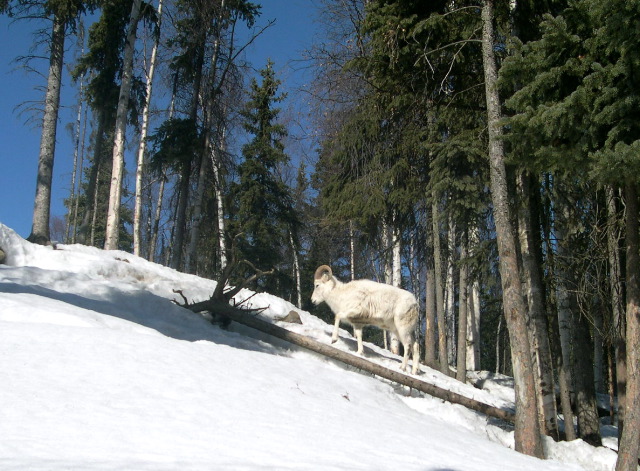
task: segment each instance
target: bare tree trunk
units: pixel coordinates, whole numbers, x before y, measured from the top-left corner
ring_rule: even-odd
[[[467,314],[468,318],[467,339],[467,370],[477,371],[481,369],[480,358],[480,320],[481,316],[480,305],[480,284],[477,280],[473,280],[468,289]]]
[[[592,352],[592,340],[590,336],[588,322],[584,314],[579,313],[574,317],[575,321],[573,326],[574,364],[575,406],[577,414],[578,436],[586,442],[594,446],[602,446],[600,431],[600,425],[597,407],[593,369]]]
[[[133,58],[135,46],[137,26],[140,14],[142,0],[134,0],[132,6],[123,56],[122,76],[116,118],[113,152],[113,164],[112,169],[106,231],[104,249],[109,250],[114,250],[118,248],[119,238],[121,197],[124,171],[124,157],[128,104],[132,85],[133,65]]]
[[[637,471],[640,442],[640,389],[640,336],[640,245],[638,229],[638,203],[637,184],[630,176],[625,186],[626,220],[626,258],[627,280],[626,318],[627,322],[626,330],[627,340],[627,384],[624,417],[624,427],[620,443],[616,471]]]
[[[393,224],[391,228],[392,258],[392,285],[399,288],[402,288],[402,279],[401,274],[402,270],[401,261],[401,240],[398,228]],[[391,333],[390,338],[390,351],[395,354],[400,354],[400,341],[395,333]],[[396,218],[394,216],[394,224]]]
[[[51,37],[50,58],[45,99],[45,107],[42,125],[42,130],[38,163],[38,169],[31,234],[27,237],[29,241],[40,244],[50,243],[50,233],[49,226],[50,218],[51,196],[57,127],[64,52],[65,34],[65,23],[58,15],[54,15]]]
[[[156,249],[163,201],[164,197],[165,185],[167,181],[166,167],[163,164],[160,177],[160,181],[153,224],[152,225],[149,245],[148,260],[152,261],[156,261]],[[169,120],[173,117],[175,109],[176,81],[176,77],[174,76],[172,95],[169,108],[168,115]]]
[[[82,222],[78,230],[78,242],[85,245],[89,240],[89,245],[94,245],[93,236],[95,229],[96,214],[97,209],[96,200],[96,196],[99,186],[99,181],[100,167],[102,166],[104,142],[103,138],[106,118],[104,110],[98,109],[97,114],[94,136],[93,161],[89,175],[86,193],[87,199],[87,203],[85,208]]]
[[[500,270],[503,294],[503,306],[511,343],[512,363],[515,384],[516,406],[515,435],[515,449],[523,453],[541,458],[544,456],[538,419],[536,395],[526,321],[526,308],[520,283],[516,246],[511,224],[504,153],[501,123],[501,106],[497,86],[497,71],[494,53],[494,0],[485,0],[482,9],[482,45],[489,132],[489,148],[491,191],[500,265]]]
[[[217,220],[218,240],[219,262],[221,273],[227,265],[227,253],[225,236],[226,230],[226,226],[224,216],[224,206],[222,182],[222,178],[220,170],[220,164],[217,160],[212,163],[214,178],[215,193],[217,208]]]
[[[79,157],[80,182],[84,166],[84,160],[86,145],[86,135],[89,106],[84,106],[84,116],[82,122],[82,128],[81,139],[79,149],[80,154]],[[80,198],[79,195],[79,183],[74,201],[73,214],[73,230],[71,242],[75,244],[76,243],[79,229],[79,224],[78,215]]]
[[[435,275],[433,249],[433,230],[427,227],[427,236],[430,240],[428,244],[427,250],[425,294],[425,364],[433,368],[437,368],[436,357],[437,350],[436,347],[437,340],[436,319],[436,300]]]
[[[198,181],[197,182],[190,237],[185,266],[186,271],[196,273],[195,259],[197,252],[197,243],[199,236],[202,213],[202,204],[205,187],[204,183],[207,169],[208,157],[215,162],[215,149],[219,147],[217,136],[213,136],[213,122],[214,106],[217,93],[216,74],[220,49],[220,37],[221,31],[218,29],[210,66],[210,75],[205,86],[208,91],[205,107],[205,140],[200,163]],[[224,0],[221,2],[221,15],[224,8]],[[217,131],[216,134],[222,134]]]
[[[459,297],[458,310],[459,314],[458,321],[458,334],[457,357],[457,369],[456,380],[466,383],[467,353],[467,328],[468,324],[467,313],[468,315],[467,303],[468,299],[467,294],[468,282],[467,278],[468,268],[466,260],[467,254],[467,242],[462,234],[460,243],[461,249],[460,258],[461,262],[460,266],[459,283]]]
[[[555,439],[559,439],[555,393],[555,383],[553,373],[553,363],[548,334],[548,329],[541,272],[534,249],[536,245],[534,238],[534,217],[531,211],[535,204],[531,196],[530,177],[521,172],[518,176],[518,188],[521,202],[518,214],[519,238],[525,287],[526,289],[531,326],[530,332],[530,341],[533,352],[534,371],[537,384],[537,394],[541,425],[541,430]]]
[[[573,419],[574,417],[570,399],[571,394],[572,380],[570,367],[571,363],[571,340],[570,330],[572,325],[570,300],[566,282],[567,276],[566,272],[562,267],[562,261],[556,261],[563,256],[563,246],[561,242],[565,237],[562,224],[556,224],[555,233],[558,253],[554,265],[555,267],[557,314],[553,327],[557,333],[557,346],[554,352],[556,357],[561,404],[564,419],[566,439],[571,442],[577,438],[574,428]]]
[[[73,166],[71,181],[71,188],[66,222],[65,235],[66,244],[75,239],[75,229],[76,225],[73,218],[74,208],[78,206],[76,203],[78,196],[76,192],[77,180],[79,180],[78,175],[81,177],[82,169],[82,164],[80,152],[80,140],[82,124],[83,98],[83,88],[84,76],[80,76],[79,93],[76,120],[74,127],[74,143]],[[74,235],[71,234],[71,227],[73,227]]]
[[[495,351],[496,363],[495,370],[498,374],[499,373],[501,372],[500,353],[501,348],[500,347],[500,343],[502,328],[502,321],[503,317],[501,315],[499,319],[498,318],[498,323],[496,331],[496,353]]]
[[[593,347],[594,369],[594,381],[596,393],[601,394],[606,394],[605,381],[605,360],[603,330],[603,316],[601,303],[598,300],[593,311]]]
[[[447,246],[448,257],[447,258],[447,266],[445,284],[445,306],[447,330],[448,361],[450,365],[456,364],[456,341],[455,318],[455,283],[454,278],[455,266],[456,238],[456,225],[451,216],[449,216],[448,221]]]
[[[476,278],[469,283],[467,307],[468,315],[467,342],[467,369],[474,371],[480,370],[480,319],[481,315],[480,308],[480,283]],[[469,247],[471,251],[475,251],[479,240],[477,227],[474,225],[470,232],[470,236]]]
[[[151,234],[149,239],[149,249],[147,259],[154,262],[156,258],[155,256],[161,215],[166,179],[165,171],[163,170],[160,180],[153,223],[152,224]]]
[[[179,192],[172,242],[172,246],[171,267],[177,270],[183,269],[183,253],[185,249],[185,236],[187,227],[187,208],[189,200],[189,195],[192,167],[193,164],[190,158],[182,162],[182,168],[180,173]],[[202,92],[204,57],[203,51],[205,38],[201,38],[201,47],[198,48],[198,55],[195,60],[195,68],[189,117],[194,124],[197,122],[200,96]]]
[[[624,427],[624,406],[626,398],[626,342],[625,338],[626,326],[625,317],[623,313],[623,292],[619,244],[620,236],[615,190],[610,186],[605,187],[607,202],[607,246],[609,265],[609,274],[614,332],[615,375],[617,383],[618,409],[618,438],[621,439],[621,433]]]
[[[436,311],[438,331],[438,355],[440,367],[440,371],[446,375],[450,375],[447,353],[448,349],[447,347],[446,322],[444,308],[444,299],[442,283],[442,257],[440,240],[439,219],[439,213],[437,201],[434,200],[432,207],[433,242],[434,252],[434,268]]]
[[[144,168],[150,109],[157,56],[160,39],[160,34],[162,22],[162,14],[163,0],[158,0],[157,15],[158,19],[157,30],[158,32],[155,38],[149,62],[149,67],[146,79],[146,99],[144,108],[142,112],[142,121],[140,133],[140,141],[138,146],[136,176],[134,213],[133,222],[133,247],[134,255],[140,255],[141,245],[141,236],[142,232],[141,225],[142,201],[143,197],[143,182]]]
[[[350,277],[352,281],[355,280],[355,242],[354,225],[353,220],[349,220],[349,232],[350,254]]]
[[[291,231],[289,231],[289,240],[292,251],[293,257],[293,274],[296,284],[296,306],[301,309],[302,307],[301,277],[299,260],[297,247]]]
[[[578,437],[595,446],[601,446],[601,441],[594,383],[591,338],[587,321],[583,314],[579,312],[577,298],[577,284],[570,256],[571,250],[571,243],[570,230],[573,226],[570,211],[570,203],[561,196],[556,199],[556,216],[557,258],[558,310],[560,330],[563,352],[563,361],[566,362],[572,359],[572,373],[575,396],[575,408],[577,417]]]

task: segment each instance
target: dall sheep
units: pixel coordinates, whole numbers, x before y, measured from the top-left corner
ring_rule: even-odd
[[[419,364],[419,346],[413,335],[418,321],[418,304],[414,295],[407,291],[393,286],[368,280],[357,280],[346,283],[341,282],[333,275],[330,266],[322,265],[316,271],[314,277],[314,290],[310,300],[316,305],[326,302],[335,316],[335,320],[332,338],[332,343],[337,342],[340,320],[353,325],[358,347],[357,354],[363,354],[362,332],[364,325],[374,325],[396,334],[404,348],[404,356],[401,368],[404,372],[407,367],[410,349],[413,351],[412,373],[416,374]]]

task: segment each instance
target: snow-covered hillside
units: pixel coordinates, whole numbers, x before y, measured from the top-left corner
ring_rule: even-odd
[[[616,454],[605,448],[595,449],[580,441],[556,444],[549,440],[545,443],[550,460],[538,460],[512,451],[513,435],[472,411],[423,395],[408,396],[409,390],[342,366],[320,356],[234,324],[226,331],[170,301],[183,299],[173,290],[181,290],[189,301],[206,300],[214,290],[215,282],[180,273],[122,252],[106,251],[79,245],[59,245],[56,249],[32,245],[0,223],[0,246],[8,256],[0,271],[0,469],[31,470],[371,470],[492,471],[613,470]],[[461,384],[423,366],[420,377],[500,407],[512,407],[513,391],[488,380],[486,391]],[[308,312],[300,312],[303,324],[285,326],[328,343],[330,327]],[[255,307],[269,306],[263,315],[274,319],[296,308],[275,296],[257,294],[247,301]],[[396,369],[400,360],[367,344],[367,355]],[[342,330],[338,348],[354,350],[350,335]]]

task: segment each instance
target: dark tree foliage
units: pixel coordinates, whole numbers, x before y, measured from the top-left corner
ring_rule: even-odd
[[[294,202],[291,191],[278,174],[279,169],[289,162],[282,140],[286,135],[286,128],[277,122],[280,109],[275,106],[285,97],[277,92],[280,82],[275,75],[273,63],[269,61],[264,69],[260,71],[261,83],[253,78],[250,88],[249,99],[242,112],[244,128],[252,138],[242,149],[243,160],[238,167],[239,181],[232,185],[231,192],[235,206],[233,211],[234,220],[231,226],[231,233],[243,233],[242,242],[239,246],[243,257],[260,269],[267,270],[280,267],[285,263],[283,259],[288,243],[290,231],[295,231],[300,222],[294,208]],[[265,287],[281,293],[291,286],[291,280],[282,270],[278,276],[264,280]]]

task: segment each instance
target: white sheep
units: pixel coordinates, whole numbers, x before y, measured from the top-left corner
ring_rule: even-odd
[[[341,282],[333,275],[330,266],[322,265],[316,271],[314,277],[314,291],[311,297],[312,302],[317,305],[325,301],[335,315],[335,321],[332,339],[332,344],[338,340],[338,331],[341,320],[353,325],[358,347],[357,354],[363,354],[362,332],[364,325],[374,325],[396,334],[404,348],[404,356],[401,368],[404,372],[407,367],[410,350],[413,350],[412,374],[416,374],[419,364],[419,346],[413,335],[418,321],[418,303],[413,294],[405,290],[389,285],[367,280],[357,280],[346,283]]]

